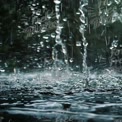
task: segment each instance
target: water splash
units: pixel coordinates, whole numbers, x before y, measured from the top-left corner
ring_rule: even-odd
[[[83,10],[84,7],[88,5],[88,1],[84,1],[83,4],[81,0],[80,2],[80,7],[79,8],[80,14],[80,18],[81,24],[79,30],[82,35],[83,46],[84,48],[83,61],[83,65],[82,63],[83,67],[83,73],[86,74],[87,74],[87,69],[88,71],[87,66],[86,60],[87,56],[87,48],[88,44],[85,36],[85,30],[87,22],[86,24],[86,18],[85,14]]]
[[[54,72],[52,72],[50,70],[46,70],[42,72],[24,73],[15,73],[7,75],[5,74],[0,76],[1,90],[3,91],[7,90],[8,91],[14,89],[28,88],[30,89],[38,92],[37,89],[38,88],[39,88],[43,91],[47,90],[44,88],[51,87],[53,91],[53,92],[62,94],[66,92],[73,92],[84,91],[85,88],[86,90],[86,76],[82,73],[77,72],[73,71],[66,72],[64,71],[58,71],[56,76],[55,74],[55,70]],[[121,74],[115,72],[115,71],[111,69],[107,69],[100,72],[96,71],[92,72],[89,72],[89,78],[88,76],[89,84],[89,88],[87,89],[91,89],[94,91],[105,91],[109,90],[113,91],[114,89],[118,90],[122,89],[122,84],[121,82],[122,78]],[[48,89],[47,89],[48,91],[50,90]],[[54,73],[54,76],[53,74]]]
[[[54,0],[55,6],[56,19],[57,21],[56,20],[57,24],[57,27],[55,33],[56,31],[55,44],[53,47],[52,56],[52,58],[54,61],[53,69],[57,69],[61,70],[61,67],[66,64],[66,67],[68,67],[68,61],[67,57],[68,59],[67,54],[67,52],[65,44],[63,43],[61,38],[61,34],[63,27],[60,22],[60,8],[61,0]]]

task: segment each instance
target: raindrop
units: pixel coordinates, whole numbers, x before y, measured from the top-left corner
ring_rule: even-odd
[[[39,10],[38,12],[37,10],[36,15],[39,16],[41,15]]]
[[[32,6],[36,6],[36,4],[32,4]]]
[[[46,8],[43,4],[42,8],[45,9]]]
[[[51,33],[51,37],[54,38],[55,38],[55,33]]]
[[[66,22],[67,20],[67,18],[63,18],[63,21]]]

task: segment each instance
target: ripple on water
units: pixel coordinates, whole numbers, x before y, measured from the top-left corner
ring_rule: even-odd
[[[110,73],[108,76],[104,75],[99,76],[92,74],[89,76],[90,82],[89,86],[85,89],[85,79],[83,75],[79,73],[71,73],[67,76],[66,71],[63,75],[61,75],[55,79],[48,71],[47,74],[43,73],[28,74],[16,74],[0,76],[1,89],[0,90],[0,116],[7,119],[11,118],[17,121],[14,122],[20,122],[19,119],[24,120],[21,118],[26,118],[30,117],[32,119],[27,119],[26,121],[30,122],[35,120],[43,122],[48,122],[46,121],[55,122],[82,122],[80,121],[89,122],[113,122],[115,118],[122,120],[122,95],[121,88],[120,75],[115,78],[115,74],[110,76]]]

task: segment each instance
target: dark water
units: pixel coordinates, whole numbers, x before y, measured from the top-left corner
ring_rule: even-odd
[[[74,73],[72,76],[68,77],[67,75],[63,75],[63,77],[59,76],[57,78],[59,79],[53,78],[50,74],[45,72],[46,73],[40,73],[40,75],[36,74],[37,73],[25,74],[26,75],[21,74],[3,75],[0,78],[1,82],[0,97],[0,122],[122,122],[122,90],[121,85],[119,88],[114,86],[114,87],[110,89],[109,87],[102,87],[104,83],[100,82],[102,84],[101,87],[96,88],[92,86],[87,87],[84,87],[82,82],[81,75],[77,74]],[[107,85],[112,86],[113,86],[114,82],[112,85],[112,83]],[[61,82],[57,82],[58,80],[62,80]],[[112,80],[116,82],[116,80],[110,79]],[[74,75],[76,77],[73,79]],[[104,79],[102,80],[105,80],[105,76]]]

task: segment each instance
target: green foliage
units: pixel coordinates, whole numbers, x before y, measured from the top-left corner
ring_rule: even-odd
[[[52,48],[47,49],[46,46],[53,47],[55,43],[55,38],[51,38],[51,34],[55,33],[56,27],[50,29],[46,29],[46,32],[28,32],[24,33],[24,29],[25,30],[30,27],[34,27],[36,24],[31,22],[35,16],[39,20],[44,20],[46,15],[46,22],[40,23],[46,26],[48,22],[55,24],[56,20],[55,15],[55,6],[52,0],[24,0],[1,0],[0,3],[1,7],[0,8],[0,41],[2,45],[0,47],[0,53],[8,54],[9,55],[15,53],[13,52],[18,52],[22,55],[26,57],[25,55],[33,55],[37,54],[37,49],[40,43],[44,43],[45,47],[43,47],[41,47],[41,50],[46,51],[51,58],[51,52]],[[89,0],[89,4],[84,10],[85,13],[88,19],[88,24],[86,27],[86,31],[85,35],[88,42],[89,43],[88,48],[88,64],[90,65],[94,64],[95,60],[98,59],[100,55],[108,60],[110,53],[109,49],[112,41],[113,41],[114,36],[117,36],[120,41],[122,40],[122,14],[121,10],[122,6],[122,2],[118,3],[113,0]],[[78,11],[79,5],[79,0],[62,0],[62,7],[60,12],[61,16],[60,21],[64,28],[62,30],[61,38],[66,45],[67,46],[69,59],[74,57],[74,64],[78,64],[82,62],[82,56],[81,51],[83,54],[83,44],[80,48],[76,46],[76,42],[79,41],[82,43],[82,36],[79,31],[79,27],[81,23],[79,19],[80,15],[76,13],[80,12]],[[52,12],[53,16],[49,21],[47,18],[46,11]],[[43,37],[48,35],[50,42],[47,43]],[[14,67],[16,63],[8,63],[9,65]],[[113,18],[114,13],[118,15],[118,17]],[[31,48],[36,43],[35,49]],[[110,42],[107,45],[106,42]],[[43,25],[38,25],[39,27]],[[66,19],[66,21],[62,20]],[[40,12],[40,14],[37,13]],[[12,62],[14,61],[9,61]]]

